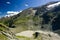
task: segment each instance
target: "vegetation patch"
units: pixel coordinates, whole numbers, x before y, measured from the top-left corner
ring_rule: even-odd
[[[8,40],[7,37],[2,34],[0,34],[0,40]]]
[[[22,38],[24,40],[30,40],[30,38],[23,36],[15,36],[20,39]]]

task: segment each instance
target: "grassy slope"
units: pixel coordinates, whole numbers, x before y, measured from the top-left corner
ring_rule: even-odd
[[[40,35],[39,37],[35,39],[34,37],[32,38],[22,36],[18,36],[16,37],[20,40],[42,40],[42,37]]]
[[[8,40],[7,37],[1,34],[0,35],[0,40]]]

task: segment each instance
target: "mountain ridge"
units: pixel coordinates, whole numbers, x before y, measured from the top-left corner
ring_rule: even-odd
[[[34,8],[31,7],[31,8],[28,8],[28,9],[24,10],[20,13],[11,17],[3,18],[0,20],[0,22],[10,27],[11,30],[16,30],[16,27],[17,29],[21,27],[21,30],[46,30],[47,31],[49,30],[49,31],[54,31],[60,29],[59,26],[58,27],[56,27],[57,29],[55,29],[54,25],[56,24],[54,21],[54,20],[56,21],[57,19],[60,20],[59,15],[60,15],[60,5],[51,9],[51,10],[47,10],[47,6],[52,4],[51,4],[58,3],[59,1],[56,2],[53,2],[42,6],[40,7],[34,7]],[[26,29],[24,29],[24,25]],[[59,23],[57,23],[57,26]],[[57,21],[60,22],[60,21]],[[19,27],[19,26],[21,26]],[[12,28],[14,28],[12,29]],[[17,31],[19,31],[17,30]],[[54,23],[55,23],[55,24]],[[18,28],[17,27],[18,27]]]

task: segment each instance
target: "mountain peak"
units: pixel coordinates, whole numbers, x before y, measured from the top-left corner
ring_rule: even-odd
[[[47,6],[48,11],[49,10],[56,7],[60,5],[60,1],[56,2],[54,2],[48,5]]]

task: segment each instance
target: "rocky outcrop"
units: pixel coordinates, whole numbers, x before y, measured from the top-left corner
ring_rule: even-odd
[[[0,34],[5,36],[8,40],[13,40],[11,39],[18,40],[15,35],[16,34],[14,34],[10,31],[8,27],[2,24],[0,24]]]

